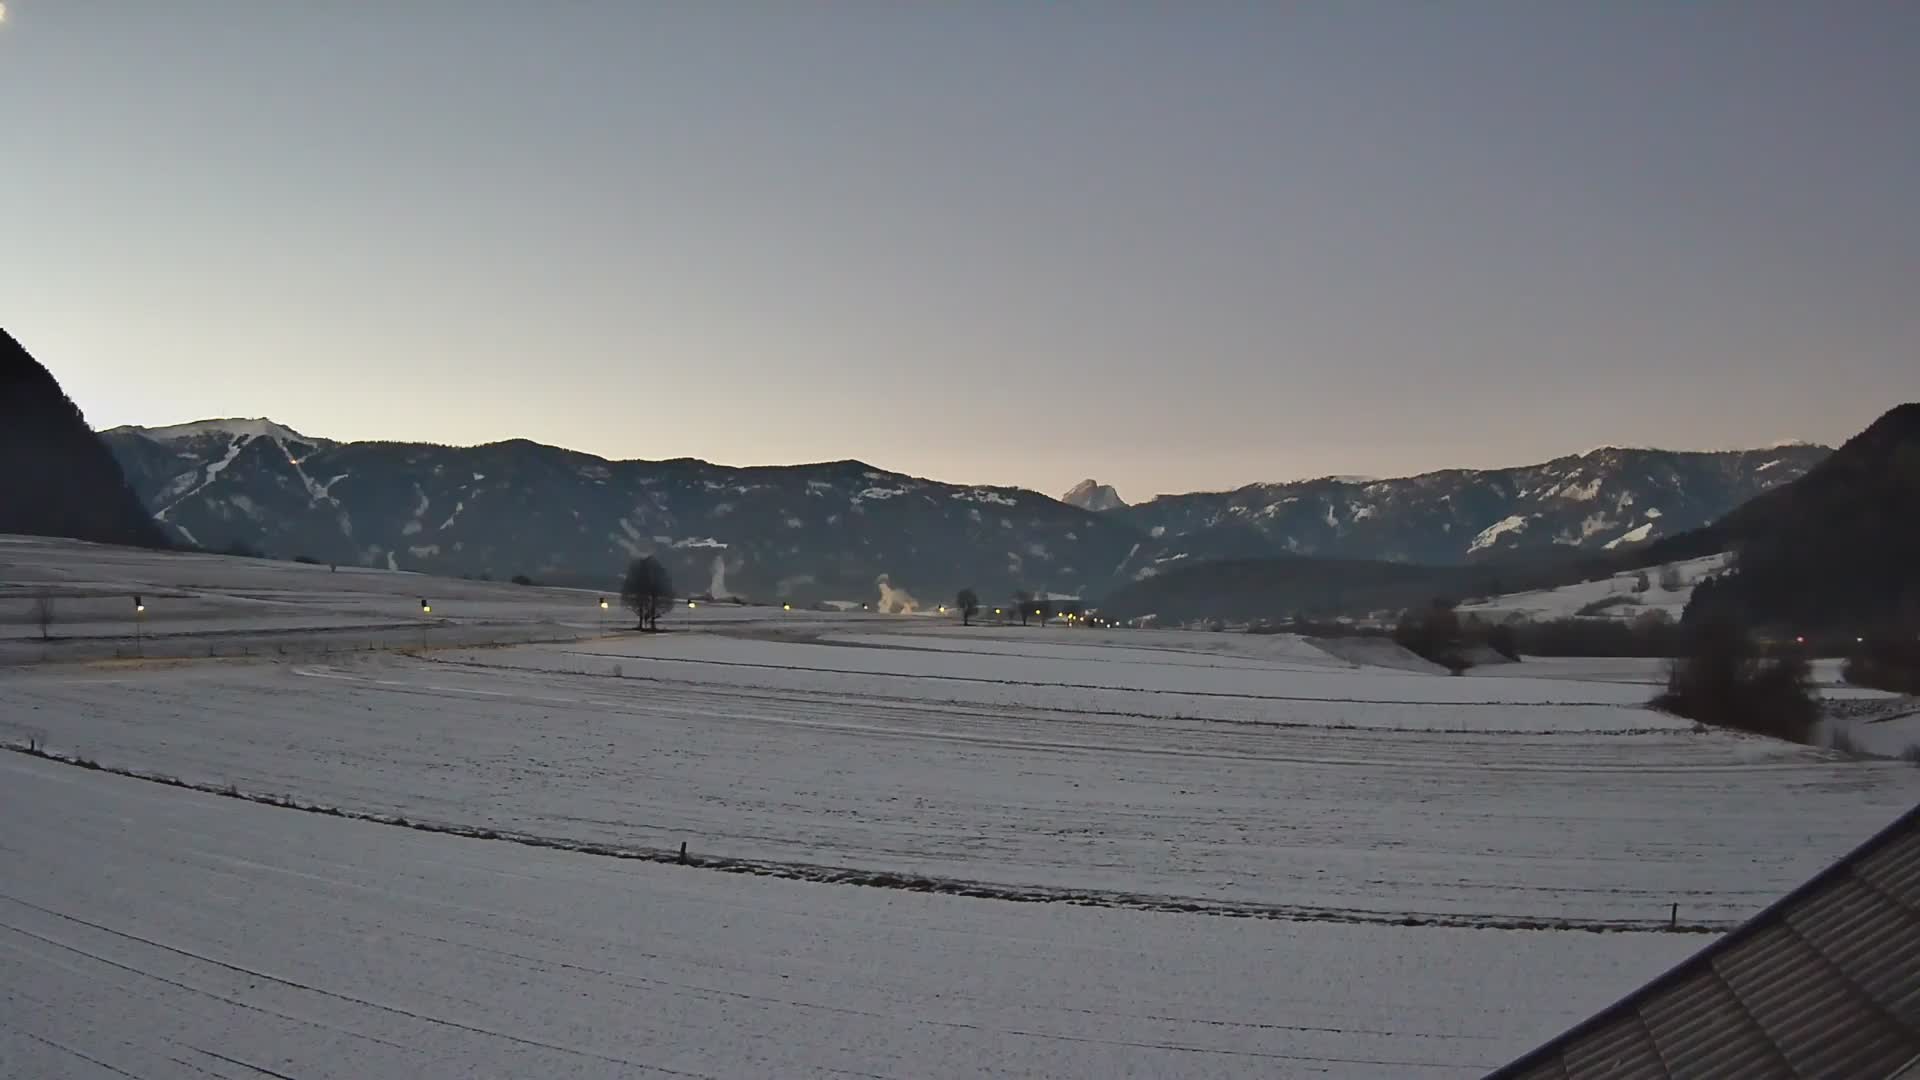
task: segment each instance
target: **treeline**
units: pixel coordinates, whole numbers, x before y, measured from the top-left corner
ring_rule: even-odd
[[[1708,725],[1731,728],[1802,743],[1808,743],[1821,716],[1818,701],[1812,689],[1810,664],[1804,652],[1798,649],[1765,651],[1745,629],[1727,619],[1700,620],[1687,626],[1685,652],[1670,668],[1666,689],[1652,701],[1655,707]]]
[[[1909,633],[1899,636],[1885,635],[1872,638],[1858,644],[1843,666],[1843,676],[1849,683],[1905,694],[1920,695],[1920,635]]]

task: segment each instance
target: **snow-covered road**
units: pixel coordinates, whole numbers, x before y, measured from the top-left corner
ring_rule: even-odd
[[[1404,928],[1215,918],[1016,903],[765,879],[470,840],[256,805],[3,753],[0,760],[0,1076],[186,1078],[190,1077],[405,1078],[539,1077],[1344,1076],[1476,1076],[1604,1005],[1704,943],[1700,936]]]

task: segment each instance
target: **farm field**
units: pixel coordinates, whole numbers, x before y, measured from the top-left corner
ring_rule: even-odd
[[[38,574],[79,589],[193,592],[212,617],[148,623],[158,657],[102,659],[85,633],[0,666],[0,741],[207,789],[194,791],[10,753],[0,759],[10,836],[0,912],[9,997],[0,1058],[84,1076],[70,1050],[144,1077],[222,1068],[170,1042],[161,1017],[191,1001],[199,1047],[293,1075],[989,1075],[1477,1075],[1618,997],[1786,892],[1920,799],[1920,769],[1690,726],[1644,708],[1647,674],[1628,663],[1529,662],[1468,678],[1345,660],[1300,637],[976,626],[936,617],[840,615],[733,606],[677,612],[659,636],[610,631],[573,591],[461,582],[200,556],[163,556],[20,540],[0,547],[13,582]],[[430,585],[437,625],[500,636],[347,648],[324,632],[251,657],[167,656],[166,644],[214,627],[238,640],[272,640],[241,601],[271,596],[275,620],[395,620]],[[265,1006],[288,1041],[248,1041],[230,1014]],[[219,796],[227,792],[343,810],[345,819]],[[274,976],[259,1001],[236,989],[234,968]],[[23,644],[16,595],[0,595],[9,640]],[[129,1011],[153,1028],[106,1026]]]

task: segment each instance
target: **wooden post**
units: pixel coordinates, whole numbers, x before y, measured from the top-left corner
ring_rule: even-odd
[[[1670,929],[1677,929],[1677,902],[1672,904],[1670,919]]]
[[[681,843],[679,853],[679,863],[684,864],[688,863],[687,843],[683,840]]]

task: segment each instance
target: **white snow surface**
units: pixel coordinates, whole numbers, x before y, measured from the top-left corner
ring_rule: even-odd
[[[1479,532],[1466,550],[1470,552],[1481,550],[1492,546],[1505,533],[1525,530],[1529,520],[1521,515],[1512,515]]]
[[[474,1076],[1115,1077],[1119,1075],[1476,1077],[1579,1019],[1705,943],[1699,935],[1551,933],[1280,922],[1030,904],[769,879],[439,835],[270,807],[7,755],[0,758],[0,809],[10,823],[4,894],[0,894],[0,1062],[9,1076],[245,1076],[465,1078]]]
[[[1659,581],[1663,567],[1646,568],[1650,588],[1644,593],[1634,593],[1640,571],[1626,571],[1607,578],[1552,589],[1513,593],[1471,601],[1457,606],[1459,612],[1497,621],[1516,616],[1537,620],[1575,617],[1582,607],[1613,597],[1621,602],[1592,617],[1629,620],[1649,610],[1659,610],[1678,620],[1697,581],[1722,571],[1730,559],[1725,553],[1673,563],[1681,578],[1681,588],[1671,591],[1661,589]]]
[[[317,442],[292,429],[265,418],[227,418],[204,420],[182,424],[151,428],[130,425],[122,429],[136,433],[157,441],[165,441],[209,435],[225,435],[234,439],[263,437],[309,443]]]
[[[828,614],[712,603],[673,611],[659,636],[612,632],[595,593],[0,537],[0,581],[61,589],[62,640],[42,645],[24,615],[29,591],[0,592],[0,738],[213,786],[476,830],[752,861],[769,878],[428,833],[256,804],[0,753],[0,1075],[88,1075],[89,1061],[146,1078],[272,1070],[290,1076],[655,1075],[736,1076],[1480,1075],[1662,971],[1711,937],[1653,932],[1678,901],[1683,924],[1724,930],[1787,891],[1920,799],[1920,769],[1688,726],[1642,707],[1658,670],[1639,661],[1526,662],[1463,678],[1378,666],[1389,658],[1282,636],[962,625],[933,615]],[[124,603],[134,591],[147,597],[146,661],[134,660]],[[207,659],[208,642],[252,641],[254,659]],[[475,649],[497,634],[534,644]]]
[[[1607,550],[1612,550],[1623,544],[1643,542],[1649,537],[1654,526],[1654,522],[1648,521],[1609,541],[1602,546]]]

